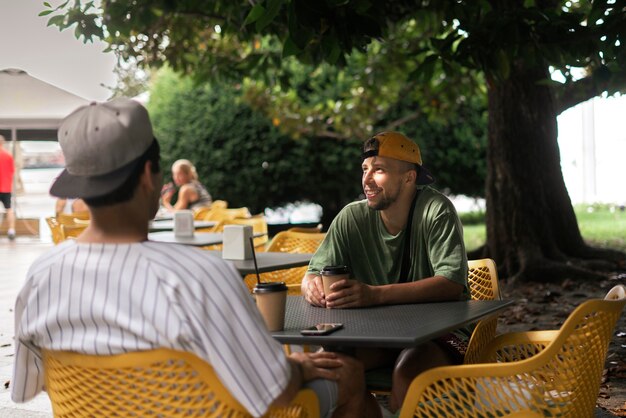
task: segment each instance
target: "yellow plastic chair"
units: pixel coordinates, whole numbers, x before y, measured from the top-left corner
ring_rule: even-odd
[[[492,259],[468,260],[468,283],[471,300],[501,300],[501,296],[498,282],[497,269],[495,263]],[[496,335],[497,322],[499,314],[495,314],[480,321],[473,330],[464,359],[464,364],[472,364],[477,363],[483,349]]]
[[[224,200],[216,200],[211,204],[211,208],[216,209],[226,209],[228,206],[228,202]]]
[[[322,233],[294,232],[290,231],[282,231],[275,235],[267,248],[267,252],[302,253],[314,253],[322,242],[326,234]],[[279,270],[261,274],[261,281],[281,281],[285,282],[288,288],[288,294],[293,295],[301,295],[300,285],[302,280],[307,270],[308,266],[302,266],[289,269]],[[247,275],[244,280],[251,291],[256,283],[256,275]]]
[[[593,417],[608,347],[616,323],[626,303],[626,298],[609,300],[594,299],[584,302],[573,311],[560,329],[556,331],[511,333],[498,336],[485,348],[485,360],[503,359],[504,362],[432,368],[416,377],[409,388],[400,413],[400,418],[419,417],[480,417],[505,416],[528,417]],[[524,358],[518,354],[528,351],[529,346],[532,353],[527,358],[515,360],[509,353],[516,353],[516,357]],[[545,347],[539,350],[535,349],[538,338]]]
[[[75,239],[87,228],[88,224],[68,224],[70,225],[61,224],[60,227],[62,240],[71,239]]]
[[[229,225],[247,225],[252,226],[253,230],[253,234],[264,234],[260,236],[253,238],[255,249],[255,251],[265,251],[265,246],[269,240],[268,235],[268,227],[266,218],[261,214],[252,217],[244,218],[236,218],[222,221],[222,232],[224,226]]]
[[[321,223],[314,227],[292,227],[287,230],[288,231],[293,232],[314,233],[321,233],[322,231],[322,225]]]
[[[268,241],[268,227],[266,219],[263,215],[256,215],[248,218],[243,218],[225,219],[219,222],[212,228],[199,229],[198,232],[207,232],[222,233],[225,225],[247,225],[252,226],[253,234],[261,234],[260,236],[253,238],[254,246],[256,252],[260,252],[265,251],[265,246]],[[203,249],[212,250],[222,250],[222,244],[219,244],[203,247]]]
[[[252,216],[248,208],[247,207],[235,208],[226,208],[214,207],[212,206],[209,211],[203,214],[202,220],[213,221],[217,221],[230,220],[238,218],[248,218]]]
[[[86,221],[90,220],[90,216],[89,212],[74,212],[72,213],[61,213],[57,214],[56,218],[60,224],[72,224],[76,223],[76,219]]]
[[[468,260],[468,285],[470,293],[471,300],[500,300],[501,296],[498,281],[497,271],[495,263],[492,259],[481,259],[477,260]],[[464,359],[464,364],[474,364],[478,362],[484,348],[495,336],[497,324],[498,314],[495,314],[478,322],[472,333]],[[389,395],[391,388],[391,376],[393,372],[391,368],[380,368],[366,372],[367,387],[373,393],[380,395]]]
[[[63,241],[63,234],[61,230],[61,226],[56,217],[47,217],[46,222],[51,232],[51,236],[54,244],[57,244]]]
[[[129,416],[144,417],[149,416],[175,418],[192,416],[246,418],[251,416],[222,384],[211,366],[194,354],[167,349],[147,351],[108,356],[87,355],[68,352],[43,351],[46,390],[51,400],[54,416],[58,418]],[[265,417],[286,418],[291,417],[314,418],[319,417],[319,407],[315,393],[311,390],[301,390],[288,407],[270,409]]]
[[[217,200],[212,203],[210,207],[202,207],[195,209],[193,213],[195,220],[214,220],[211,219],[213,215],[221,210],[226,209],[228,205],[226,201],[222,200]]]

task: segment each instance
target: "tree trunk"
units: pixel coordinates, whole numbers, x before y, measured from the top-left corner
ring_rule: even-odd
[[[564,277],[581,278],[605,277],[599,272],[624,267],[625,254],[615,251],[598,249],[587,246],[582,238],[568,193],[562,176],[557,138],[557,123],[554,96],[549,87],[537,82],[550,77],[546,69],[516,66],[507,80],[501,81],[490,80],[488,84],[489,113],[488,152],[488,169],[486,193],[487,213],[487,243],[482,255],[495,259],[503,276],[515,279],[543,281],[564,279]]]

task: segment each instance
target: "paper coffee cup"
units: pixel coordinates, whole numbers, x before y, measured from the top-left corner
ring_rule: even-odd
[[[349,279],[349,270],[347,266],[343,265],[339,265],[337,266],[325,266],[320,273],[321,274],[325,297],[326,296],[333,292],[329,287],[334,283],[344,279]]]
[[[264,283],[257,283],[253,291],[256,299],[257,306],[266,324],[268,331],[280,331],[284,329],[284,323],[286,302],[287,292],[288,288],[284,282],[268,282]]]

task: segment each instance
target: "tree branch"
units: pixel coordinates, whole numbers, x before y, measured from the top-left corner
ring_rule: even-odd
[[[392,131],[393,130],[399,126],[401,126],[406,123],[413,120],[418,119],[422,114],[423,113],[419,110],[403,117],[392,122],[387,125],[387,129]]]
[[[607,86],[599,86],[593,78],[592,76],[588,76],[575,82],[570,83],[558,88],[556,96],[557,98],[556,109],[557,115],[570,108],[578,104],[597,96],[605,90]]]

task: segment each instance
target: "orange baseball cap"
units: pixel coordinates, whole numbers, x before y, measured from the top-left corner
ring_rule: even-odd
[[[422,185],[430,184],[435,181],[433,176],[427,169],[423,167],[421,154],[419,146],[400,132],[388,131],[390,132],[381,132],[376,134],[371,138],[364,142],[364,146],[363,159],[374,156],[380,156],[408,162],[418,165],[420,168],[418,172],[417,184]]]

